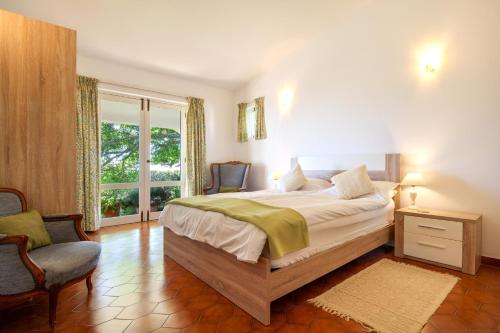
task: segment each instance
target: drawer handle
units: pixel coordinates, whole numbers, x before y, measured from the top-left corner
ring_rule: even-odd
[[[420,242],[416,242],[420,245],[436,248],[443,249],[447,248],[444,246],[430,243],[419,241]]]
[[[418,227],[432,229],[444,231],[448,230],[446,228],[442,227],[427,225],[419,224]]]

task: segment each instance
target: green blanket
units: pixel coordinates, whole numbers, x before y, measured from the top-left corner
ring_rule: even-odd
[[[294,251],[302,249],[309,245],[309,238],[307,225],[303,216],[294,210],[289,208],[276,207],[262,204],[252,200],[232,198],[220,198],[205,196],[196,196],[187,198],[175,199],[168,202],[168,204],[179,205],[198,209],[208,211],[218,212],[235,219],[253,224],[262,230],[267,236],[271,258],[276,259]]]

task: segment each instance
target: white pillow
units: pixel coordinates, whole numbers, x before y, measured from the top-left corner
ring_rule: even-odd
[[[328,181],[323,179],[315,178],[306,178],[307,180],[306,184],[305,184],[298,190],[303,191],[308,191],[319,190],[329,188],[333,185]]]
[[[295,191],[300,188],[307,183],[307,179],[304,175],[302,170],[299,164],[296,164],[291,170],[281,177],[280,182],[280,189],[285,192]]]
[[[372,193],[376,190],[370,179],[368,173],[366,165],[362,165],[355,168],[341,173],[333,176],[331,180],[335,184],[336,190],[341,199],[352,199],[367,194]]]
[[[397,190],[395,190],[399,185],[399,183],[397,183],[389,181],[372,181],[376,191],[383,195],[385,197],[389,199],[391,199],[397,194]]]

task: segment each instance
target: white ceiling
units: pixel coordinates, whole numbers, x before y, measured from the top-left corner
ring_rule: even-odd
[[[140,1],[136,0],[0,0],[0,8],[71,28],[78,31],[78,54],[109,60],[144,69],[187,78],[198,79],[217,86],[233,89],[246,82],[310,41],[344,9],[348,0],[160,0]]]

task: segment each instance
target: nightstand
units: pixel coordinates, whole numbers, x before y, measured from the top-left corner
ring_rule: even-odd
[[[395,253],[397,257],[413,259],[461,271],[465,273],[475,275],[481,263],[481,228],[482,218],[480,214],[445,211],[422,208],[416,209],[402,208],[395,211]]]

